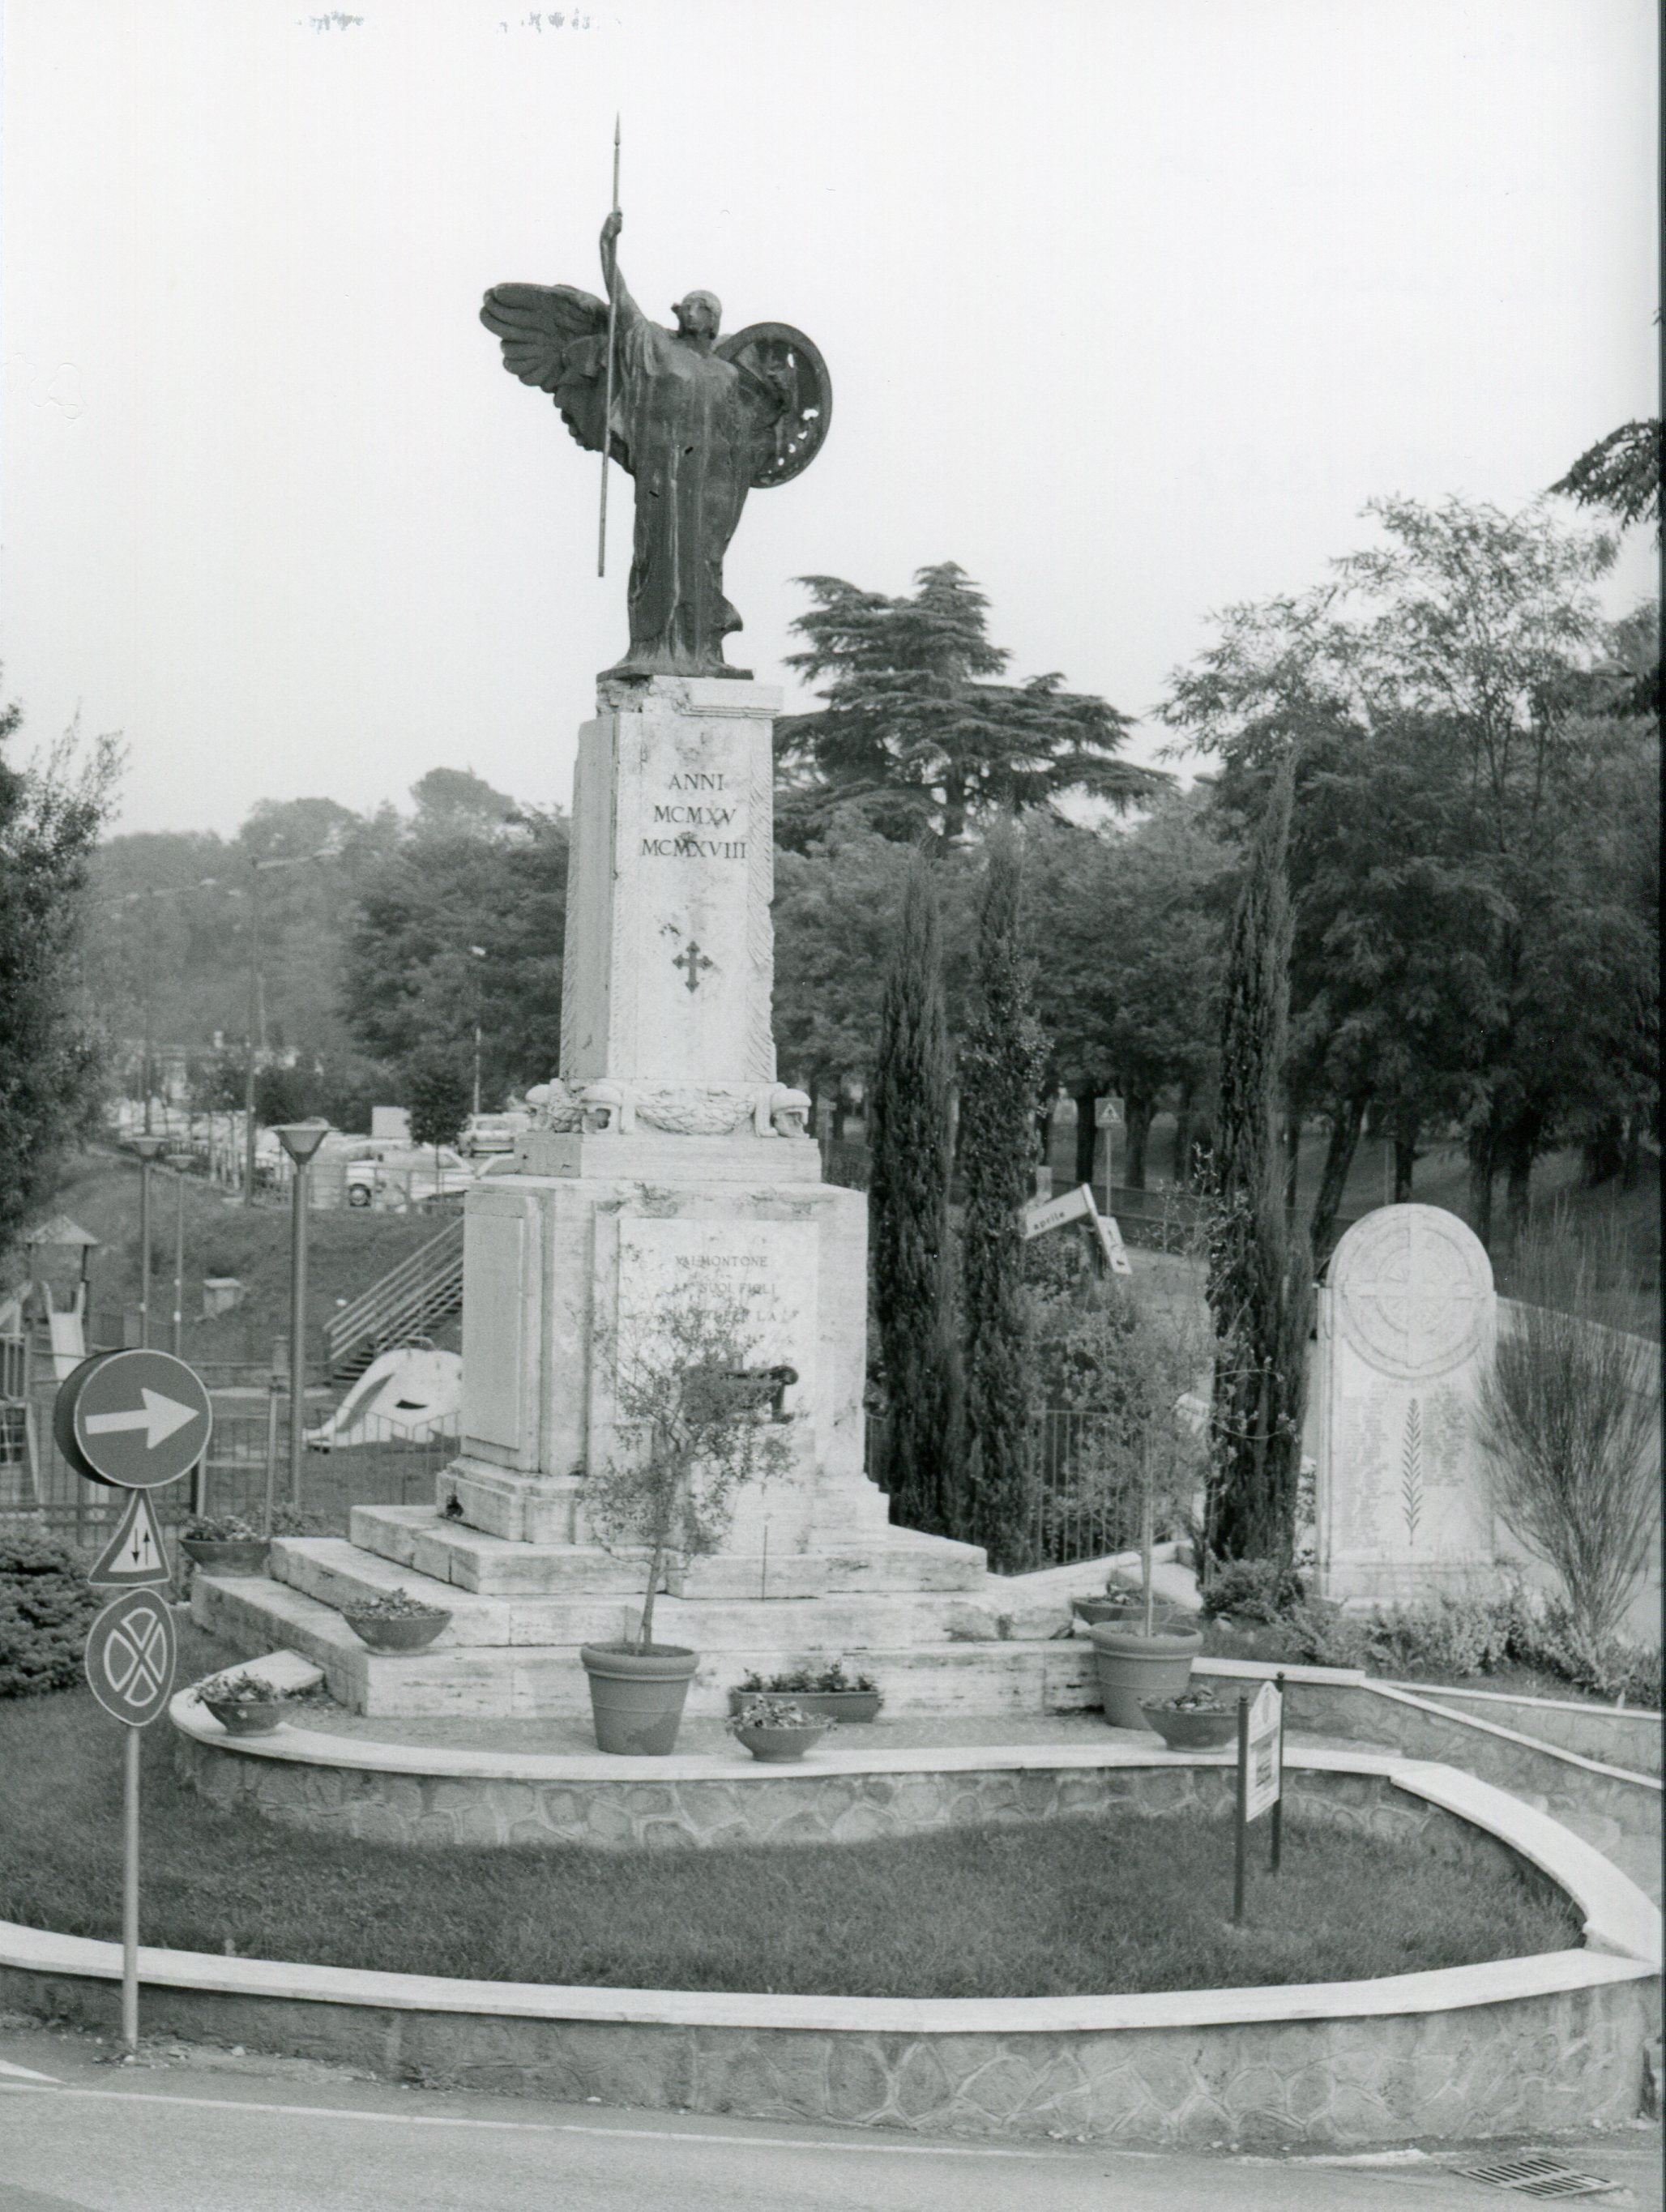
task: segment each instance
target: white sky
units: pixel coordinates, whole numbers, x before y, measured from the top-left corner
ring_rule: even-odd
[[[836,394],[829,441],[805,477],[749,501],[725,575],[747,625],[730,658],[774,681],[809,571],[896,592],[924,562],[956,558],[982,584],[1018,677],[1049,669],[1142,714],[1224,603],[1304,586],[1368,534],[1357,511],[1376,492],[1523,503],[1622,420],[1655,411],[1655,13],[1647,0],[598,0],[556,12],[509,0],[357,0],[346,21],[307,0],[6,0],[3,21],[3,682],[44,741],[74,714],[129,740],[121,828],[233,829],[257,798],[322,794],[369,807],[436,764],[467,766],[525,799],[564,803],[594,673],[623,651],[630,484],[615,472],[609,577],[594,576],[598,461],[572,444],[548,399],[508,378],[476,312],[486,285],[509,278],[594,288],[616,106],[624,123],[623,269],[651,314],[697,284],[721,294],[727,325],[788,320],[821,347]],[[1616,612],[1651,586],[1653,548],[1634,532],[1611,593]]]

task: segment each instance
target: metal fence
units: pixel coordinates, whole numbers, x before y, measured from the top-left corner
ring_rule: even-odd
[[[125,1493],[88,1482],[64,1462],[52,1436],[52,1407],[57,1385],[49,1380],[7,1407],[13,1419],[0,1421],[0,1530],[24,1520],[79,1547],[96,1546],[112,1532],[125,1502]],[[289,1401],[284,1392],[267,1392],[246,1411],[217,1409],[207,1459],[187,1479],[154,1493],[152,1501],[165,1529],[175,1528],[189,1514],[234,1515],[262,1528],[271,1507],[289,1507]],[[438,1474],[457,1453],[456,1434],[412,1435],[383,1421],[365,1443],[303,1454],[301,1510],[317,1522],[317,1534],[345,1534],[353,1505],[432,1502]]]

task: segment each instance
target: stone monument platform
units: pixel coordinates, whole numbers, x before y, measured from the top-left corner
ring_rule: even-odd
[[[598,715],[580,732],[564,960],[561,1076],[532,1092],[536,1125],[519,1143],[514,1169],[469,1192],[465,1212],[461,1444],[431,1507],[356,1510],[348,1541],[275,1541],[270,1581],[198,1578],[198,1615],[251,1649],[292,1646],[325,1667],[333,1693],[361,1712],[528,1715],[583,1710],[588,1693],[578,1647],[629,1636],[643,1602],[647,1557],[604,1547],[587,1505],[591,1474],[627,1460],[639,1441],[619,1395],[624,1359],[665,1357],[666,1318],[714,1302],[739,1321],[748,1370],[781,1378],[769,1414],[777,1467],[739,1490],[719,1551],[672,1561],[654,1612],[654,1638],[702,1654],[689,1710],[714,1710],[749,1667],[772,1672],[808,1655],[872,1666],[901,1710],[1031,1711],[1084,1700],[1080,1656],[1065,1657],[1071,1599],[1103,1584],[1103,1564],[1011,1580],[989,1576],[980,1549],[890,1526],[888,1498],[866,1477],[866,1200],[825,1182],[805,1124],[810,1100],[778,1082],[772,1032],[772,723],[779,693],[747,679],[611,676],[600,679]],[[342,1604],[397,1587],[429,1598],[453,1614],[440,1642],[418,1656],[373,1657],[339,1615]]]

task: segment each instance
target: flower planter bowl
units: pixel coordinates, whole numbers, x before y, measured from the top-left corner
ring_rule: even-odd
[[[253,1576],[264,1572],[269,1547],[267,1538],[209,1540],[188,1537],[181,1540],[181,1548],[197,1568],[210,1573]]]
[[[262,1735],[271,1733],[284,1722],[288,1708],[287,1701],[224,1700],[204,1697],[201,1702],[230,1734],[235,1735]]]
[[[666,1755],[673,1749],[690,1684],[698,1662],[696,1653],[682,1646],[654,1645],[645,1654],[630,1645],[581,1645],[580,1657],[589,1679],[598,1748],[618,1755]]]
[[[392,1616],[368,1615],[344,1609],[343,1616],[371,1650],[385,1654],[418,1651],[431,1644],[453,1619],[450,1612],[441,1608],[427,1613]]]
[[[1238,1724],[1236,1707],[1224,1707],[1179,1710],[1147,1701],[1141,1707],[1146,1726],[1160,1735],[1170,1749],[1185,1750],[1219,1748],[1235,1741]]]
[[[733,1730],[736,1738],[759,1762],[781,1763],[801,1759],[806,1752],[826,1733],[826,1727],[800,1728],[742,1725]]]
[[[1147,1726],[1142,1703],[1178,1696],[1186,1689],[1194,1661],[1202,1650],[1202,1633],[1171,1627],[1148,1636],[1134,1629],[1104,1623],[1090,1628],[1105,1721],[1110,1726],[1144,1730]]]
[[[808,1715],[822,1717],[830,1722],[842,1723],[871,1723],[876,1720],[883,1701],[881,1691],[746,1691],[732,1689],[727,1695],[730,1716],[738,1716],[747,1705],[763,1696],[788,1698]]]

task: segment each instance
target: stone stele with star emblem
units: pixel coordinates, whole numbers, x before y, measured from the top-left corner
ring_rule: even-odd
[[[1320,1581],[1324,1595],[1340,1599],[1406,1601],[1489,1584],[1496,1574],[1494,1530],[1484,1462],[1472,1419],[1475,1394],[1495,1340],[1496,1297],[1487,1251],[1463,1221],[1438,1207],[1406,1203],[1377,1210],[1353,1226],[1337,1245],[1321,1301],[1317,1497]]]

